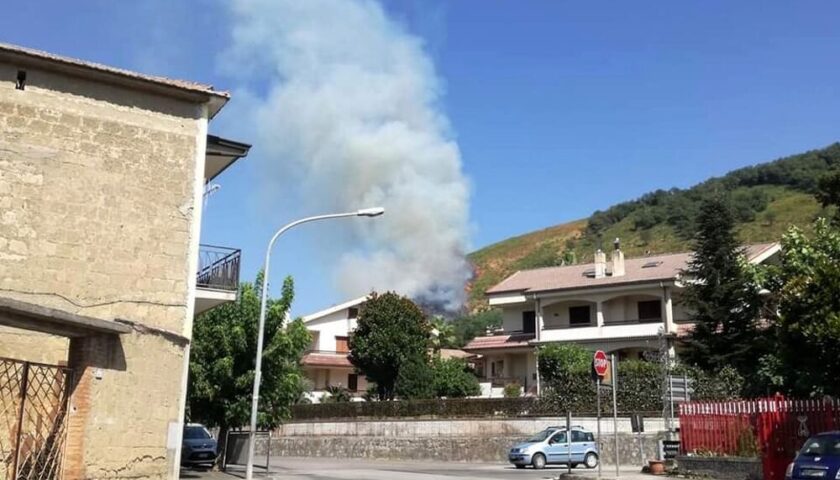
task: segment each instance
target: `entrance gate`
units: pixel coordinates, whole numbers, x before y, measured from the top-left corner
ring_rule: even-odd
[[[72,377],[72,371],[65,367],[27,362],[0,357],[0,462],[0,480],[60,480],[62,476],[64,446],[66,441],[69,388]]]

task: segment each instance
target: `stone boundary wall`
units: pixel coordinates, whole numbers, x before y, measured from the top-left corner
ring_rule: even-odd
[[[271,441],[271,456],[353,458],[400,460],[415,460],[505,462],[511,446],[547,427],[565,425],[565,420],[554,417],[519,419],[401,420],[288,423],[276,430]],[[641,465],[657,456],[658,440],[664,438],[664,421],[660,419],[645,419],[645,433],[641,436],[644,455],[640,457],[638,436],[631,433],[630,418],[619,418],[619,463]],[[613,419],[604,417],[601,422],[601,456],[604,464],[614,464],[615,439],[613,435]],[[573,419],[572,423],[597,432],[597,421],[593,418]],[[266,446],[263,440],[258,448],[264,453]]]
[[[723,457],[678,456],[676,460],[681,471],[686,471],[693,474],[710,476],[716,479],[723,480],[750,480],[763,478],[762,461],[758,458]]]

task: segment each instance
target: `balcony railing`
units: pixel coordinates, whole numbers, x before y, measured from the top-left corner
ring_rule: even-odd
[[[636,319],[606,320],[602,326],[607,327],[625,325],[636,325],[641,324],[662,323],[662,318],[651,318],[649,319]],[[552,325],[548,324],[544,326],[544,330],[549,330],[570,329],[592,327],[598,326],[593,322],[588,323],[576,324],[558,324]]]
[[[237,292],[239,285],[239,279],[241,250],[201,244],[199,254],[199,267],[197,277],[197,287]]]

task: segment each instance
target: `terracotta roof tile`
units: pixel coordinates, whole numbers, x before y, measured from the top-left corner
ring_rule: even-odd
[[[348,367],[352,368],[353,366],[348,357],[347,354],[310,352],[304,355],[300,363],[305,366],[324,367]]]
[[[501,349],[523,347],[529,346],[529,341],[535,338],[535,334],[513,333],[515,334],[477,337],[470,341],[463,349],[464,351],[491,349]]]

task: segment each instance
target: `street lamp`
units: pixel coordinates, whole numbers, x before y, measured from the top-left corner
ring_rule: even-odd
[[[257,350],[255,364],[255,375],[253,387],[249,437],[248,458],[246,468],[246,480],[253,480],[253,465],[255,445],[255,436],[261,375],[261,369],[265,318],[266,314],[269,271],[271,251],[275,242],[279,236],[288,230],[300,224],[322,220],[354,216],[369,217],[375,217],[384,214],[384,208],[376,207],[372,208],[362,209],[352,212],[314,216],[301,219],[287,224],[275,233],[268,244],[263,269],[263,277],[261,297],[261,303],[258,330]]]

